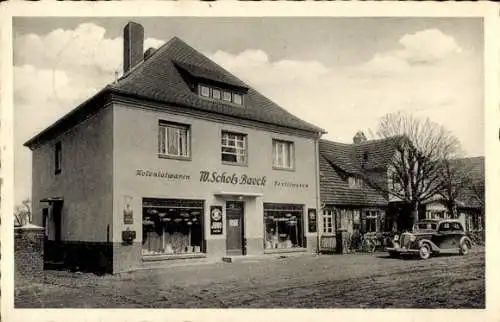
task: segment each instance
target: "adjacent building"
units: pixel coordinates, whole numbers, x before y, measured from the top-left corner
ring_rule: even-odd
[[[356,230],[362,234],[367,233],[376,233],[390,231],[396,228],[397,220],[396,211],[392,211],[391,202],[398,204],[388,194],[376,189],[364,180],[368,177],[390,184],[389,175],[389,167],[396,150],[398,142],[397,137],[374,140],[367,140],[360,131],[354,138],[352,144],[339,143],[322,139],[319,144],[320,178],[320,191],[323,213],[319,229],[322,237],[334,236],[338,229],[344,229],[351,234]],[[321,238],[326,242],[330,239]],[[325,243],[324,247],[329,248]]]
[[[451,160],[450,165],[461,172],[457,175],[461,180],[457,183],[455,205],[456,214],[463,224],[466,230],[470,232],[479,232],[484,231],[485,190],[485,178],[484,157],[471,157]],[[425,205],[425,212],[422,217],[428,218],[443,219],[451,218],[451,215],[446,204],[441,196],[437,195],[436,197]]]
[[[99,268],[108,272],[119,272],[134,269],[147,260],[208,257],[285,252],[315,252],[317,248],[317,211],[320,207],[318,158],[319,140],[323,130],[294,116],[178,38],[174,38],[158,49],[148,49],[143,56],[143,27],[131,22],[124,29],[124,76],[103,89],[52,125],[24,144],[32,150],[33,165],[32,178],[33,221],[46,228],[46,257],[54,262],[91,269]]]
[[[393,159],[398,152],[398,148],[405,138],[397,136],[368,141],[362,132],[358,132],[353,139],[352,145],[321,139],[319,144],[320,190],[322,209],[321,221],[319,221],[320,249],[331,250],[335,244],[335,237],[339,230],[346,230],[349,237],[356,231],[361,234],[372,233],[378,234],[397,230],[408,225],[405,221],[410,218],[406,215],[411,212],[401,200],[389,193],[390,189],[398,189],[397,180],[392,179],[391,172]],[[452,167],[458,167],[463,173],[457,176],[468,179],[458,183],[455,188],[458,193],[455,203],[456,213],[467,231],[471,233],[484,231],[484,157],[456,159],[450,161]],[[443,219],[451,217],[442,197],[438,193],[431,200],[419,206],[419,219],[431,218],[436,219]],[[387,189],[379,189],[386,185]]]

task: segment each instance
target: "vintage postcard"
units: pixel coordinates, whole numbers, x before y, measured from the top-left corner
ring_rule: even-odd
[[[490,3],[350,3],[138,2],[116,3],[50,3],[8,4],[1,9],[2,50],[1,105],[2,170],[1,311],[4,321],[159,321],[250,320],[259,319],[276,321],[332,319],[362,320],[463,320],[492,321],[499,318],[497,278],[499,220],[496,216],[499,136],[498,70],[500,29],[497,5]]]

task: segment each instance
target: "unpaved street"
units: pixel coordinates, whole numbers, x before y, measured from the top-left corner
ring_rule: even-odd
[[[67,272],[48,272],[44,283],[19,284],[16,288],[16,307],[54,307],[65,308],[88,307],[193,308],[355,308],[363,307],[376,308],[390,307],[395,308],[485,308],[484,250],[477,250],[465,257],[453,255],[437,257],[426,261],[410,259],[390,259],[384,253],[374,254],[330,255],[259,259],[253,259],[232,263],[217,263],[198,265],[179,266],[149,270],[143,270],[115,276],[96,276],[92,274],[75,274]]]

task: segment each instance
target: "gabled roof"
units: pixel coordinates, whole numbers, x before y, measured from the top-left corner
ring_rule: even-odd
[[[366,184],[360,189],[350,189],[348,185],[348,176],[357,175],[365,177],[370,176],[376,181],[379,174],[384,181],[387,168],[402,137],[391,137],[377,140],[371,140],[356,144],[346,144],[322,139],[319,143],[320,163],[320,184],[322,201],[330,204],[348,206],[386,206],[388,202],[387,196]]]
[[[254,89],[178,38],[174,37],[122,76],[117,82],[110,84],[24,144],[30,148],[38,143],[75,125],[102,105],[109,100],[110,94],[115,94],[136,99],[142,99],[184,108],[197,110],[242,119],[304,131],[316,135],[326,131],[295,116],[258,92]],[[211,82],[215,84],[222,84],[245,93],[243,107],[229,102],[204,98],[195,93],[186,80],[183,73],[187,73],[191,78]]]
[[[304,121],[293,115],[269,99],[265,97],[254,89],[178,38],[174,37],[156,51],[147,59],[139,64],[115,83],[110,85],[113,90],[118,92],[183,106],[189,106],[196,109],[267,123],[318,133],[324,133],[323,129]],[[196,94],[182,76],[179,68],[183,69],[196,78],[224,84],[244,90],[248,90],[244,98],[244,106],[237,106],[228,102],[203,98]]]
[[[485,160],[483,156],[478,157],[462,158],[453,160],[453,163],[463,168],[466,173],[466,177],[468,178],[469,184],[464,187],[460,192],[457,199],[459,206],[471,208],[480,208],[485,206],[480,203],[480,197],[484,202],[485,184]]]
[[[399,136],[392,137],[374,140],[370,140],[356,144],[347,144],[321,139],[319,145],[319,152],[331,163],[346,172],[352,174],[360,174],[367,170],[377,170],[386,169],[392,158],[398,145],[403,138]]]

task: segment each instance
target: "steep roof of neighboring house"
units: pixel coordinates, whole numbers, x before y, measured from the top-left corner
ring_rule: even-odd
[[[348,144],[335,142],[327,140],[320,140],[319,144],[320,162],[320,185],[322,201],[328,204],[351,206],[382,206],[387,205],[388,200],[384,194],[365,184],[362,189],[350,189],[348,183],[348,177],[351,175],[380,175],[381,179],[386,181],[386,172],[388,165],[392,158],[400,137],[393,137],[383,139],[366,141],[358,144]]]
[[[101,98],[109,94],[115,94],[187,108],[259,122],[314,133],[325,133],[324,130],[295,116],[266,97],[175,36],[144,60],[135,66],[121,77],[117,82],[108,85],[102,90],[49,127],[25,143],[26,146],[31,146],[46,137],[62,131],[92,112],[88,111],[98,109],[96,102],[102,103]],[[215,100],[201,97],[193,91],[189,83],[191,79],[206,81],[212,84],[230,88],[244,93],[244,104],[240,106],[221,100]]]
[[[469,184],[461,191],[457,199],[459,206],[463,207],[478,208],[484,207],[480,200],[484,202],[485,184],[485,169],[484,156],[479,157],[475,157],[463,158],[452,160],[457,164],[463,168],[466,172],[466,176],[469,180]]]
[[[395,150],[402,138],[398,136],[374,140],[370,140],[356,144],[348,144],[335,142],[327,140],[320,140],[319,149],[320,153],[330,162],[346,172],[353,174],[359,174],[366,170],[386,169],[391,160],[394,155]]]

